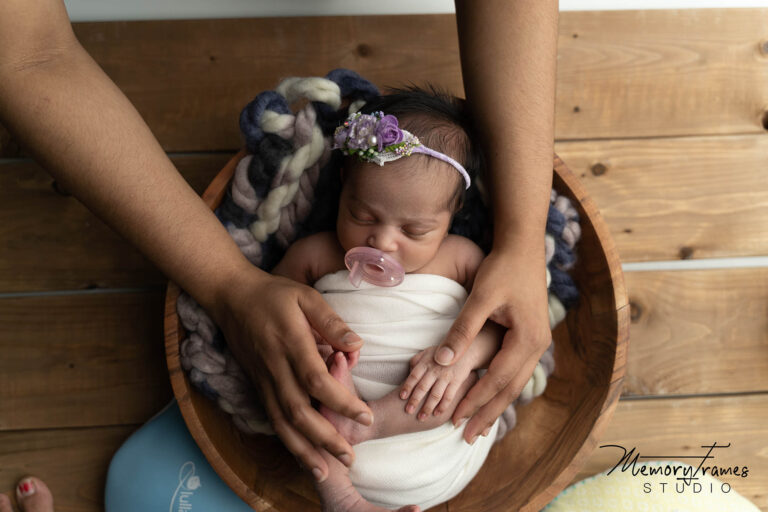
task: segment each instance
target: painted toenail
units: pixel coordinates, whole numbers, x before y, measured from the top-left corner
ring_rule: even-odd
[[[19,483],[17,491],[21,497],[28,497],[35,494],[36,490],[33,479],[25,479]]]

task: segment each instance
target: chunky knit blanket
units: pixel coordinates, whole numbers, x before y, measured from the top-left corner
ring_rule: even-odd
[[[330,141],[334,130],[346,117],[380,93],[375,86],[350,70],[336,69],[324,77],[284,79],[275,90],[261,93],[245,107],[240,116],[240,126],[248,153],[238,164],[227,193],[215,213],[250,262],[269,272],[282,257],[287,247],[296,239],[315,232],[334,229],[340,188],[339,175],[341,156],[330,151]],[[193,385],[231,415],[236,427],[247,433],[271,433],[265,414],[245,373],[229,351],[221,332],[208,315],[189,295],[182,293],[177,302],[177,311],[188,336],[180,345],[181,361]],[[569,200],[552,189],[545,236],[550,325],[553,329],[578,300],[577,288],[567,272],[576,262],[575,247],[581,233],[578,214]],[[450,232],[470,238],[487,251],[491,243],[492,223],[483,193],[482,179],[476,178],[467,193],[464,206],[455,218]],[[515,425],[515,405],[527,403],[544,391],[547,377],[554,371],[554,344],[550,344],[520,397],[506,410],[498,438]]]

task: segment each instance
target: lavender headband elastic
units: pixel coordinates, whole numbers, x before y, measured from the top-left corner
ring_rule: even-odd
[[[397,118],[392,115],[386,115],[382,112],[375,112],[371,114],[364,114],[357,112],[350,115],[344,123],[335,130],[333,149],[341,149],[346,155],[357,155],[360,159],[380,165],[415,153],[419,153],[434,157],[451,165],[461,174],[465,182],[465,189],[470,187],[470,178],[464,167],[455,160],[448,156],[423,145],[415,135],[399,128]]]

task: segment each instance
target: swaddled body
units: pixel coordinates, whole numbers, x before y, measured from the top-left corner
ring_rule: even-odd
[[[457,282],[442,276],[430,274],[407,274],[402,284],[392,288],[382,288],[363,283],[358,290],[350,284],[347,270],[323,276],[314,286],[348,325],[365,340],[358,363],[351,371],[357,393],[366,401],[378,400],[402,385],[410,370],[409,362],[414,355],[440,342],[457,316],[467,296],[466,290]],[[463,427],[455,428],[450,421],[434,429],[367,441],[355,446],[356,458],[350,470],[350,477],[354,486],[368,501],[389,508],[414,503],[426,508],[450,499],[463,489],[479,470],[493,443],[497,422],[488,437],[481,437],[471,445],[462,440]]]

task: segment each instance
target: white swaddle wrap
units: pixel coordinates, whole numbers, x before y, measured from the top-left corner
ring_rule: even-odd
[[[366,401],[378,399],[402,384],[409,372],[409,360],[420,351],[441,341],[454,321],[466,299],[467,293],[461,285],[445,277],[428,274],[408,274],[399,286],[392,288],[381,288],[363,282],[359,288],[352,287],[346,270],[324,276],[314,285],[336,312],[364,341],[358,365],[351,372],[359,395]],[[497,420],[488,436],[480,436],[472,446],[462,440],[464,426],[455,429],[450,422],[431,430],[368,441],[355,446],[356,460],[350,470],[352,482],[365,499],[380,506],[395,508],[409,504],[416,504],[425,509],[448,500],[457,494],[471,481],[485,460],[496,436]]]

